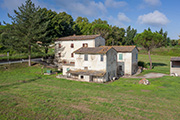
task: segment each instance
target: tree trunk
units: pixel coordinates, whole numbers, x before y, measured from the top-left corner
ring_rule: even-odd
[[[31,66],[31,45],[29,45],[28,52],[29,55],[27,56],[29,56],[28,65]]]
[[[152,62],[150,52],[150,50],[148,50],[148,52],[150,63],[150,69],[152,69]]]

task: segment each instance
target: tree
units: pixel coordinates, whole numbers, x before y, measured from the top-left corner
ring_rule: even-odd
[[[111,30],[107,39],[106,44],[107,45],[122,45],[123,40],[124,38],[125,32],[124,28],[121,28],[114,26],[110,28],[112,29]]]
[[[133,38],[136,36],[137,30],[133,28],[131,30],[131,26],[129,26],[126,31],[126,35],[124,39],[124,43],[122,44],[129,45],[133,45],[134,43]]]
[[[163,46],[168,46],[170,43],[170,39],[171,38],[167,37],[168,33],[166,30],[164,33],[162,27],[159,32],[159,35],[160,33],[163,37],[162,47]]]
[[[74,24],[72,16],[67,14],[66,12],[64,12],[57,14],[52,20],[52,24],[54,27],[55,31],[57,35],[57,37],[69,36],[70,35],[74,34],[73,28],[73,24]]]
[[[93,34],[99,34],[104,38],[106,39],[110,31],[111,30],[109,26],[105,24],[96,24],[92,26]]]
[[[150,53],[153,48],[155,47],[159,47],[163,44],[160,43],[163,41],[163,36],[160,34],[159,33],[146,30],[143,31],[145,32],[138,34],[137,35],[134,39],[134,40],[137,44],[141,45],[147,50],[149,57],[150,65],[150,69],[152,69],[152,62]]]
[[[92,22],[93,26],[95,24],[104,24],[108,25],[108,22],[106,20],[102,20],[99,18],[100,19],[96,19]]]
[[[76,20],[74,25],[73,28],[76,34],[80,35],[84,34],[82,35],[87,35],[92,34],[92,24],[88,22],[90,21],[85,17],[78,17]]]
[[[49,45],[54,41],[52,40],[58,36],[55,31],[55,26],[53,26],[52,21],[52,20],[57,14],[57,13],[50,10],[45,9],[47,8],[42,8],[41,10],[40,8],[38,12],[43,13],[45,13],[41,15],[44,16],[41,18],[43,18],[41,22],[41,24],[46,23],[48,23],[47,27],[45,32],[43,31],[44,32],[40,34],[44,34],[46,32],[48,34],[45,34],[46,35],[39,40],[43,43],[41,44],[43,48],[44,46],[45,54],[49,53],[48,52],[48,49]]]
[[[171,46],[175,46],[178,45],[178,40],[171,40],[170,42]]]
[[[37,46],[36,42],[44,37],[47,33],[45,32],[47,27],[48,23],[42,23],[43,19],[42,13],[38,12],[39,8],[40,7],[35,7],[35,4],[30,0],[26,0],[25,3],[26,4],[23,4],[19,7],[18,8],[19,11],[14,10],[15,16],[11,16],[8,14],[9,17],[13,20],[12,25],[13,26],[9,35],[10,35],[10,39],[9,40],[12,44],[13,48],[17,48],[18,47],[28,52],[29,60],[29,66],[31,66],[31,55],[32,47],[36,47]]]

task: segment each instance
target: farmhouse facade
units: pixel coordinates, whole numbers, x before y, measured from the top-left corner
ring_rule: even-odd
[[[136,73],[138,69],[138,48],[137,50],[136,46],[113,46],[113,47],[117,52],[117,62],[118,76],[127,75],[132,75]]]
[[[180,76],[180,57],[172,57],[170,61],[170,75],[173,76]]]
[[[75,63],[74,54],[73,52],[78,49],[82,47],[96,47],[100,46],[105,45],[105,39],[103,38],[99,35],[72,35],[74,36],[62,37],[60,38],[55,41],[55,58],[59,68],[62,68],[62,65],[65,64],[73,64]]]
[[[106,82],[115,78],[118,77],[125,75],[130,75],[135,74],[138,68],[138,51],[136,47],[134,46],[104,46],[105,44],[105,39],[103,38],[99,35],[82,35],[80,36],[72,36],[60,38],[54,43],[56,44],[55,51],[55,58],[57,59],[58,63],[59,69],[62,69],[63,73],[63,75],[69,77],[77,79],[82,79],[80,80],[91,82],[89,81],[98,82]]]
[[[83,48],[83,47],[75,51],[75,65],[73,69],[68,71],[67,70],[67,75],[74,78],[82,79],[89,82],[91,81],[96,82],[105,82],[113,79],[113,77],[116,77],[117,69],[116,70],[117,63],[113,61],[116,61],[116,55],[117,53],[115,49],[111,47],[107,46],[102,46],[104,47],[91,47]]]

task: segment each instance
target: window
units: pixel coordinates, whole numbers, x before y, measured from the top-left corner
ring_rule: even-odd
[[[103,55],[100,55],[100,61],[103,61]]]
[[[75,54],[71,53],[71,57],[74,57],[74,55]]]
[[[67,68],[67,72],[71,69]]]
[[[87,43],[83,43],[83,47],[88,47],[88,44]]]
[[[71,47],[72,48],[74,48],[74,44],[72,42]]]
[[[138,54],[136,54],[136,60],[138,60]]]
[[[61,57],[61,53],[59,53],[59,57]]]
[[[123,60],[123,54],[119,54],[119,60]]]
[[[88,61],[88,55],[86,53],[84,56],[84,60],[87,61]]]
[[[59,48],[61,48],[61,44],[59,44]]]
[[[84,70],[88,70],[88,67],[84,67]]]

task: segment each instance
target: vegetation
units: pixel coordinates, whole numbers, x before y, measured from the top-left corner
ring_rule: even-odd
[[[168,47],[154,48],[151,50],[151,54],[155,55],[168,56],[180,56],[180,47],[178,46],[174,46],[176,47]],[[145,49],[141,48],[140,47],[139,53],[142,54],[147,54],[147,51]]]
[[[163,40],[163,36],[160,34],[156,32],[153,33],[151,30],[144,30],[144,32],[137,35],[134,39],[134,41],[138,44],[143,46],[146,50],[148,52],[150,64],[150,69],[152,69],[152,64],[151,55],[150,53],[153,48],[162,46]]]
[[[171,56],[167,56],[155,55],[151,55],[153,63],[152,64],[152,68],[154,68],[150,70],[149,67],[150,69],[150,65],[148,56],[143,54],[141,54],[138,56],[138,60],[142,62],[140,63],[143,64],[144,62],[144,66],[148,68],[148,70],[144,70],[140,75],[140,76],[145,74],[153,72],[158,73],[163,73],[169,75],[170,73],[170,60]]]
[[[0,114],[0,119],[180,119],[180,109],[179,105],[180,103],[179,99],[180,95],[180,85],[178,77],[171,77],[167,76],[162,78],[148,79],[151,83],[149,86],[139,85],[138,82],[140,79],[125,78],[121,78],[115,82],[103,84],[81,82],[55,78],[55,75],[47,76],[42,75],[42,70],[40,65],[35,65],[31,67],[27,67],[27,64],[11,64],[13,65],[0,66],[0,107],[1,105]],[[153,60],[159,63],[164,62],[161,60],[163,59],[166,64],[169,60],[165,59],[165,55],[162,59]],[[142,58],[148,58],[147,54],[139,57]],[[152,56],[152,59],[158,57],[156,56]],[[161,67],[161,70],[165,69]]]

